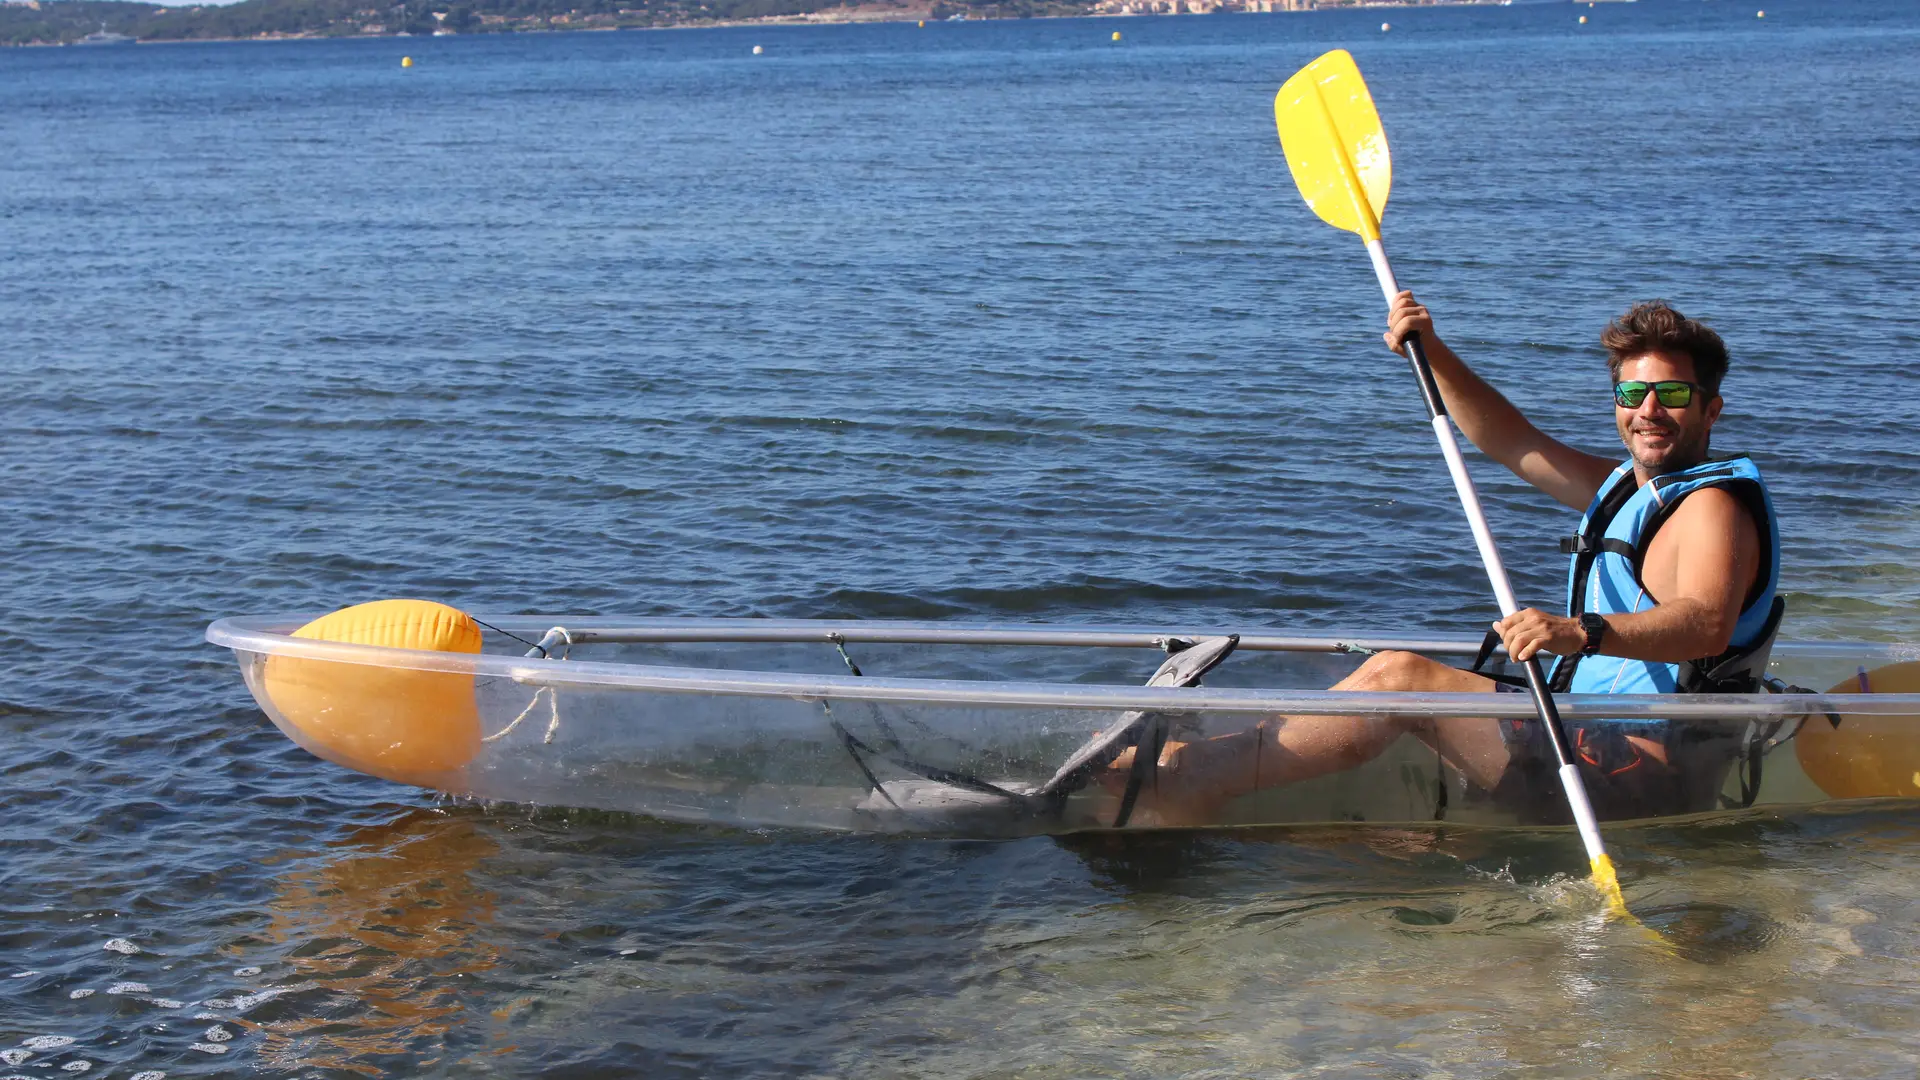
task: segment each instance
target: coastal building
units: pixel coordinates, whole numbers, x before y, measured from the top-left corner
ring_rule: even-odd
[[[1247,13],[1263,13],[1308,11],[1324,6],[1341,6],[1337,0],[1096,0],[1092,10],[1098,14],[1121,15],[1152,14],[1206,14],[1225,11],[1237,11]]]

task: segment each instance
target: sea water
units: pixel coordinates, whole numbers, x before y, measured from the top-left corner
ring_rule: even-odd
[[[1405,367],[1380,345],[1381,302],[1357,241],[1314,220],[1295,195],[1270,117],[1278,83],[1328,47],[1356,53],[1392,139],[1396,177],[1385,233],[1402,281],[1435,309],[1441,334],[1551,433],[1616,453],[1598,330],[1632,300],[1662,295],[1723,331],[1735,357],[1715,449],[1755,452],[1783,513],[1791,638],[1920,638],[1919,330],[1920,10],[1899,0],[1647,3],[1512,5],[1380,12],[189,45],[0,52],[0,808],[0,1075],[335,1076],[1912,1076],[1917,1066],[1919,817],[1904,804],[1608,831],[1635,910],[1688,943],[1679,959],[1596,917],[1569,834],[1359,828],[968,842],[702,829],[624,817],[452,803],[315,762],[269,727],[202,628],[211,618],[417,594],[484,611],[1206,623],[1475,632],[1494,611]],[[1568,514],[1471,456],[1524,602],[1554,602]]]

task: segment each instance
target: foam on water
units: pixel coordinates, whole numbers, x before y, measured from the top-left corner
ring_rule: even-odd
[[[255,993],[228,998],[208,999],[203,1003],[213,1008],[244,1013],[286,992],[285,988],[269,988]]]

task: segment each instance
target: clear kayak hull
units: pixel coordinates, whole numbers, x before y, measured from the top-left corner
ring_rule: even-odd
[[[1285,723],[1496,724],[1509,733],[1515,778],[1552,770],[1523,735],[1534,716],[1525,694],[1342,694],[1318,690],[1352,669],[1365,651],[1400,648],[1448,659],[1472,655],[1477,636],[1290,635],[1267,628],[1026,626],[784,620],[491,616],[480,653],[387,648],[294,637],[305,616],[224,618],[208,628],[208,640],[233,650],[260,707],[296,744],[345,767],[477,799],[622,811],[696,823],[994,836],[1156,825],[1458,822],[1493,825],[1533,823],[1557,791],[1519,792],[1475,784],[1418,737],[1390,738],[1385,750],[1357,767],[1206,803],[1203,820],[1178,775],[1142,768],[1135,812],[1123,814],[1126,769],[1103,769],[1072,790],[1042,791],[1091,736],[1124,723],[1150,726],[1166,746],[1220,739]],[[1920,692],[1561,697],[1561,716],[1595,736],[1653,734],[1693,755],[1688,792],[1637,802],[1631,777],[1602,814],[1612,820],[1826,802],[1839,797],[1920,797],[1920,759],[1905,790],[1904,762],[1920,752]],[[1786,683],[1825,688],[1920,660],[1920,647],[1896,644],[1782,642],[1771,668]],[[1175,644],[1237,634],[1240,648],[1198,686],[1139,686]],[[1819,752],[1803,763],[1801,736]]]

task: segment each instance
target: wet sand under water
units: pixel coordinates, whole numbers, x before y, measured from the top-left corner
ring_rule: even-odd
[[[685,830],[612,815],[423,808],[273,861],[270,889],[245,906],[202,899],[198,933],[179,932],[183,911],[81,915],[33,949],[53,962],[0,984],[21,1039],[75,1038],[14,1063],[173,1064],[169,1074],[219,1072],[192,1058],[231,1052],[285,1075],[414,1074],[626,1075],[1313,1075],[1834,1075],[1834,1044],[1845,1042],[1846,1075],[1894,1075],[1912,1066],[1914,904],[1903,892],[1917,869],[1912,807],[1611,831],[1632,907],[1673,949],[1603,917],[1568,833],[1350,828],[1224,831],[977,842]]]

